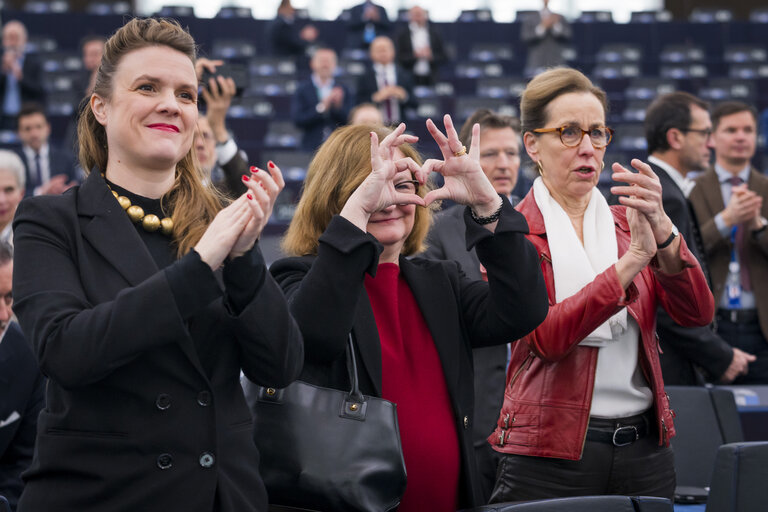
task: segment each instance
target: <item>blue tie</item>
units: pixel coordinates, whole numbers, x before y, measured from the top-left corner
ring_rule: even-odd
[[[34,158],[34,177],[32,181],[34,187],[40,186],[42,183],[42,174],[41,167],[40,154],[36,151]]]

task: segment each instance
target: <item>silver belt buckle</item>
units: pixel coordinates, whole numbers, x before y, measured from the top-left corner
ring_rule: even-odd
[[[735,309],[731,309],[730,312],[730,319],[732,323],[738,323],[738,310]]]
[[[613,434],[612,442],[614,446],[620,447],[629,445],[633,443],[639,439],[639,434],[636,426],[632,425],[628,426],[621,426],[617,427]],[[617,442],[616,435],[621,431],[626,429],[630,429],[634,430],[634,439],[630,441],[622,443]]]

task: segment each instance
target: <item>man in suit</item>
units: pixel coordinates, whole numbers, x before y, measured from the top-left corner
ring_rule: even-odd
[[[77,184],[77,171],[72,152],[63,151],[53,147],[49,143],[51,128],[43,109],[39,104],[29,103],[22,106],[18,116],[18,136],[22,143],[22,147],[18,152],[26,167],[26,195],[60,194],[69,188]]]
[[[659,96],[647,109],[645,119],[645,131],[649,154],[648,162],[661,181],[664,210],[687,242],[688,246],[706,269],[699,228],[687,198],[693,184],[688,174],[708,167],[710,155],[709,140],[712,126],[707,103],[692,95],[684,92],[675,92]],[[663,309],[659,307],[657,315],[657,331],[662,352],[660,359],[665,383],[671,385],[702,385],[707,380],[729,384],[738,376],[747,372],[749,360],[755,357],[731,346],[713,331],[712,326],[702,327],[683,327],[673,321]]]
[[[349,15],[347,23],[347,35],[348,45],[352,47],[363,48],[368,48],[371,43],[376,37],[389,34],[391,29],[391,23],[385,9],[381,6],[376,4],[370,0],[367,0],[362,3],[354,6],[349,11]]]
[[[293,121],[303,132],[301,147],[305,151],[314,152],[335,128],[346,123],[349,114],[354,105],[354,97],[344,84],[336,82],[334,77],[337,69],[337,59],[335,51],[329,48],[320,48],[314,54],[310,62],[310,67],[312,71],[310,78],[300,83],[297,87],[292,100],[291,113]]]
[[[768,236],[766,232],[768,212],[768,178],[753,168],[750,162],[755,153],[757,136],[757,115],[754,108],[744,103],[729,101],[718,105],[712,112],[713,129],[712,142],[715,153],[715,165],[699,177],[689,198],[700,223],[706,258],[711,274],[711,283],[717,307],[717,332],[733,346],[755,355],[757,359],[749,363],[749,371],[735,380],[736,384],[768,384],[768,286]]]
[[[313,24],[306,24],[299,28],[296,21],[295,14],[295,10],[289,0],[283,0],[278,8],[277,15],[274,21],[270,24],[269,30],[273,54],[279,56],[296,57],[295,58],[305,57],[309,48],[316,43],[318,36],[318,30]]]
[[[435,83],[438,69],[446,59],[442,38],[439,33],[428,21],[427,11],[419,6],[414,6],[409,11],[409,24],[396,36],[397,60],[402,67],[412,73],[416,85],[431,85]]]
[[[508,355],[506,345],[473,349],[475,407],[473,427],[473,441],[484,500],[488,500],[494,485],[499,456],[490,446],[486,440],[495,427],[503,401]],[[487,109],[480,109],[467,119],[462,128],[459,137],[463,144],[469,149],[472,126],[478,122],[481,128],[480,141],[480,164],[497,192],[506,197],[514,205],[521,199],[511,195],[517,181],[520,162],[520,127],[517,119],[495,113]],[[475,250],[467,251],[463,216],[465,207],[456,205],[439,214],[427,237],[428,248],[424,254],[427,258],[455,260],[460,263],[464,274],[473,279],[485,279],[484,273]]]
[[[378,105],[382,113],[385,124],[397,124],[405,118],[405,110],[416,107],[412,92],[413,86],[413,79],[412,75],[394,62],[395,56],[394,44],[390,38],[381,36],[373,40],[370,46],[370,56],[372,65],[358,78],[357,87],[357,103],[373,102]]]
[[[2,58],[2,73],[0,77],[0,98],[2,102],[2,117],[0,121],[0,128],[12,130],[16,127],[16,120],[23,103],[32,101],[43,102],[45,98],[41,80],[42,68],[39,61],[33,56],[26,53],[27,31],[24,25],[20,21],[12,20],[3,25],[2,34],[3,53]]]
[[[543,7],[539,12],[526,17],[522,22],[521,33],[521,39],[528,48],[528,52],[525,70],[525,75],[531,77],[548,67],[561,65],[565,63],[562,52],[564,45],[571,39],[572,33],[570,25],[561,15],[553,12],[548,8],[549,0],[543,0]]]
[[[44,381],[34,356],[17,323],[12,322],[12,284],[13,264],[11,247],[6,242],[0,242],[0,494],[8,499],[13,512],[16,508],[17,502],[23,488],[21,473],[31,464],[36,438],[37,417],[44,404]]]

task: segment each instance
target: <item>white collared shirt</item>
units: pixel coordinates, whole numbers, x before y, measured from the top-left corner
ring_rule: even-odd
[[[667,173],[684,194],[686,198],[688,197],[695,184],[693,181],[685,176],[676,169],[666,162],[652,155],[647,158],[649,163],[652,163],[660,167],[667,172]]]

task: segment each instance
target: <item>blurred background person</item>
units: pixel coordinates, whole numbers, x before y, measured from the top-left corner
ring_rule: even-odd
[[[348,124],[359,125],[357,124],[378,125],[383,125],[383,118],[378,107],[371,103],[368,102],[359,104],[353,108],[350,112],[348,120]]]
[[[303,24],[300,28],[295,15],[295,9],[292,5],[290,0],[281,0],[276,17],[269,27],[271,44],[273,54],[279,56],[288,56],[298,58],[300,63],[310,53],[310,49],[318,42],[318,30],[313,24]]]
[[[495,482],[496,470],[500,456],[488,445],[487,438],[494,429],[503,400],[508,351],[507,344],[473,349],[475,411],[473,421],[473,440],[483,496],[487,502]],[[471,143],[472,127],[478,123],[480,127],[480,153],[479,161],[483,171],[499,195],[505,198],[514,206],[521,199],[511,194],[517,180],[520,163],[520,146],[519,121],[515,118],[498,114],[487,109],[480,109],[473,113],[465,122],[459,134],[460,141],[467,146]],[[464,232],[464,206],[456,205],[439,214],[429,232],[424,256],[428,258],[457,261],[469,279],[480,280],[484,278],[482,267],[475,250],[467,250]]]
[[[479,485],[472,438],[473,385],[471,347],[501,345],[529,331],[547,315],[544,285],[532,247],[523,239],[527,229],[521,216],[497,194],[479,165],[479,126],[474,131],[468,155],[449,117],[445,115],[446,136],[429,120],[426,125],[441,150],[442,160],[428,160],[422,167],[418,153],[410,145],[417,137],[404,134],[404,123],[393,130],[379,126],[348,126],[335,131],[317,153],[309,167],[304,191],[282,246],[291,257],[275,262],[269,269],[282,286],[305,340],[306,357],[303,377],[316,384],[341,389],[347,386],[345,345],[351,331],[356,346],[361,392],[396,402],[408,484],[398,511],[452,511],[485,503]],[[440,198],[467,205],[464,214],[465,245],[476,247],[479,260],[487,267],[488,283],[466,277],[456,262],[409,258],[421,251],[432,213],[426,206]],[[425,184],[430,171],[444,174],[446,186],[429,192]]]
[[[714,295],[717,303],[717,333],[734,347],[757,357],[749,365],[748,371],[735,378],[735,384],[768,384],[768,287],[768,236],[766,230],[768,223],[768,178],[752,167],[751,160],[756,150],[757,134],[757,116],[755,108],[742,102],[730,101],[719,104],[712,112],[713,131],[711,141],[715,156],[715,164],[696,180],[690,199],[699,222]]]
[[[675,434],[669,400],[664,390],[655,329],[656,309],[659,304],[681,325],[708,325],[715,306],[702,269],[664,211],[658,179],[646,163],[633,159],[634,173],[615,163],[612,167],[614,180],[627,185],[612,187],[623,206],[610,207],[596,186],[613,132],[606,126],[607,94],[581,73],[564,67],[543,72],[528,83],[521,97],[521,120],[525,149],[540,173],[531,190],[517,206],[527,221],[548,289],[550,308],[547,319],[531,333],[513,344],[504,399],[495,431],[487,439],[502,456],[491,503],[584,495],[644,495],[674,498],[675,468],[669,440]]]
[[[648,163],[661,184],[664,210],[687,242],[691,251],[700,263],[706,275],[707,270],[699,227],[687,198],[694,184],[689,174],[704,170],[709,166],[712,125],[707,103],[689,93],[674,92],[657,97],[646,110],[644,125],[649,156]],[[754,356],[732,347],[714,332],[713,327],[685,327],[675,323],[662,307],[657,310],[657,330],[661,352],[660,359],[665,385],[702,385],[707,381],[730,383],[738,376],[748,371],[748,363]]]
[[[24,164],[16,153],[8,150],[0,150],[0,241],[8,244],[13,248],[13,237],[12,222],[19,204],[24,196],[25,190],[25,171]]]
[[[8,500],[12,511],[16,510],[17,503],[24,486],[21,475],[31,464],[36,440],[37,417],[44,405],[44,379],[40,372],[33,353],[19,326],[15,321],[12,310],[13,298],[12,284],[13,266],[13,255],[11,246],[4,241],[0,241],[0,495]],[[16,158],[15,154],[3,151],[0,155],[0,161],[9,155]]]
[[[77,184],[79,172],[71,152],[57,148],[50,144],[51,127],[42,105],[34,103],[25,103],[18,114],[18,136],[22,143],[18,153],[25,164],[26,170],[26,195],[60,194],[69,188]]]
[[[38,59],[26,52],[26,46],[28,37],[26,27],[19,21],[13,20],[6,22],[2,29],[2,43],[3,47],[2,64],[2,75],[0,75],[0,98],[2,98],[2,117],[0,121],[0,128],[8,130],[15,130],[17,117],[23,104],[27,102],[35,102],[44,103],[45,95],[42,83],[42,68]]]
[[[90,95],[93,91],[95,80],[104,50],[104,46],[106,42],[106,38],[99,35],[92,35],[84,38],[81,43],[81,50],[84,75],[76,87],[86,95]]]
[[[349,17],[347,21],[347,46],[354,48],[367,48],[377,36],[389,35],[391,30],[391,23],[384,7],[377,4],[370,0],[366,0],[362,3],[354,6],[349,10]]]
[[[335,80],[337,69],[337,57],[335,51],[329,48],[318,48],[310,60],[311,76],[298,84],[293,96],[291,106],[291,116],[294,122],[302,131],[301,149],[310,152],[316,150],[335,128],[346,123],[349,114],[354,104],[354,96],[347,86]]]
[[[413,94],[413,78],[411,74],[395,63],[395,49],[391,39],[381,35],[372,41],[369,50],[371,65],[358,77],[357,86],[357,103],[372,102],[379,106],[384,121],[386,125],[396,124],[405,118],[405,110],[415,108],[416,104]]]
[[[562,15],[552,12],[549,8],[549,0],[542,0],[543,7],[537,12],[525,17],[522,22],[521,33],[521,39],[528,49],[524,73],[526,77],[531,77],[549,67],[565,64],[563,53],[564,46],[572,37],[571,27]]]
[[[409,24],[403,28],[395,38],[397,50],[397,61],[403,68],[412,73],[416,85],[433,85],[436,81],[439,68],[447,59],[442,38],[439,32],[433,25],[429,23],[427,11],[419,6],[414,6],[409,11]]]

